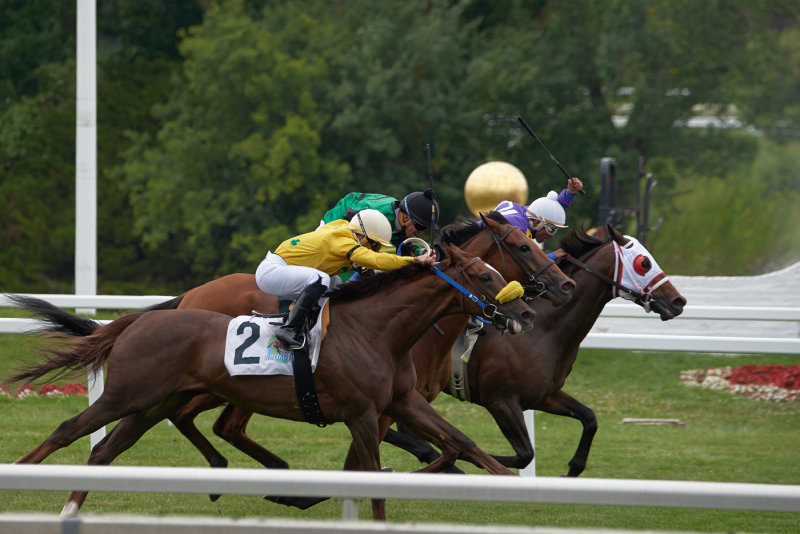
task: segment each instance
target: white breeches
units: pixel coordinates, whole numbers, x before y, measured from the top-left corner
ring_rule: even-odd
[[[279,255],[269,252],[265,258],[258,267],[255,274],[256,281],[259,288],[266,293],[281,297],[297,298],[306,286],[313,283],[319,278],[326,287],[330,287],[330,275],[311,267],[290,265]]]

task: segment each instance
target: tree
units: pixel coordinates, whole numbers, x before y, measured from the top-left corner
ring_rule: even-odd
[[[74,138],[75,117],[74,94],[74,65],[54,65],[37,69],[37,81],[40,91],[35,97],[25,99],[0,113],[0,232],[2,236],[0,282],[3,291],[37,290],[53,292],[70,288],[74,269],[73,252],[74,246],[74,143],[61,143],[53,140]]]
[[[335,199],[327,184],[349,182],[349,169],[334,155],[322,154],[320,129],[328,119],[320,112],[318,103],[329,90],[325,27],[315,16],[324,20],[328,13],[314,2],[280,5],[266,17],[253,18],[242,1],[233,1],[208,11],[203,25],[191,29],[179,47],[185,59],[181,77],[176,81],[170,100],[156,110],[161,126],[156,136],[141,135],[122,165],[136,219],[135,229],[151,252],[168,249],[183,273],[190,272],[200,281],[216,273],[223,274],[251,265],[293,232],[312,230],[324,211]],[[188,279],[174,271],[172,277],[186,285]]]
[[[4,14],[0,21],[0,33],[3,37],[0,47],[0,109],[6,109],[24,97],[31,97],[45,90],[39,67],[47,64],[67,62],[70,58],[70,52],[75,48],[75,2],[53,2],[46,0],[0,0],[0,11]]]

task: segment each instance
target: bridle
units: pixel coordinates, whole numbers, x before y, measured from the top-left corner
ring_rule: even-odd
[[[612,298],[614,297],[613,292],[613,288],[617,289],[619,293],[624,293],[628,295],[631,300],[641,305],[647,313],[651,311],[651,302],[653,298],[651,291],[656,289],[669,280],[665,275],[660,278],[659,282],[648,289],[641,291],[628,287],[612,279],[605,275],[594,270],[584,262],[575,258],[566,253],[562,258],[590,274],[612,286]],[[587,256],[591,256],[603,247],[598,247]],[[616,241],[610,240],[609,243],[613,246]]]
[[[536,271],[532,272],[505,241],[506,239],[517,227],[512,225],[503,235],[498,235],[490,228],[491,235],[497,246],[500,252],[502,269],[501,272],[505,278],[505,258],[504,249],[523,272],[527,278],[528,283],[522,285],[525,292],[525,299],[531,299],[536,298],[545,294],[548,290],[546,284],[536,279],[551,266],[555,264],[555,261],[551,259]]]
[[[463,301],[465,297],[481,308],[483,317],[475,316],[480,321],[488,324],[492,324],[501,332],[507,329],[511,319],[500,312],[498,308],[501,303],[494,298],[490,299],[483,292],[479,290],[477,292],[479,296],[467,289],[464,284],[458,282],[434,265],[433,270],[435,274],[447,282],[461,293],[460,299]],[[459,278],[466,284],[475,287],[475,283],[466,275],[465,271],[474,263],[478,261],[482,261],[480,257],[474,257],[463,265],[455,265]]]

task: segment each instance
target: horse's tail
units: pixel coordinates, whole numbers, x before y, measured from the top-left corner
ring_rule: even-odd
[[[157,304],[155,304],[145,308],[145,311],[177,309],[184,297],[185,293],[171,299]]]
[[[81,337],[88,336],[103,325],[100,322],[71,314],[42,299],[20,295],[8,294],[7,298],[19,307],[36,315],[47,325],[40,330],[48,333]]]
[[[102,326],[101,322],[71,314],[42,299],[20,295],[7,294],[7,298],[19,307],[38,316],[45,324],[41,331],[53,334],[80,337],[89,336]],[[144,311],[176,309],[182,300],[183,294],[172,299],[147,307]]]
[[[144,312],[136,312],[122,317],[104,326],[99,326],[90,334],[67,342],[67,346],[62,345],[43,348],[39,355],[43,362],[18,369],[17,373],[7,379],[7,383],[19,383],[25,385],[52,372],[56,371],[55,379],[74,374],[78,372],[88,370],[95,373],[102,369],[119,335],[141,316]]]

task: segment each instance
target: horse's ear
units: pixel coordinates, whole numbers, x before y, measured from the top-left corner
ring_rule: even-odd
[[[486,226],[488,228],[496,233],[498,228],[500,227],[500,223],[496,221],[492,218],[485,215],[481,211],[481,218]],[[493,211],[488,213],[494,213]]]
[[[464,256],[463,252],[458,246],[452,245],[444,244],[445,253],[447,254],[447,258],[452,264],[459,263],[463,263]]]
[[[607,233],[613,240],[621,245],[627,244],[627,240],[624,235],[614,228],[611,224],[607,224]]]

